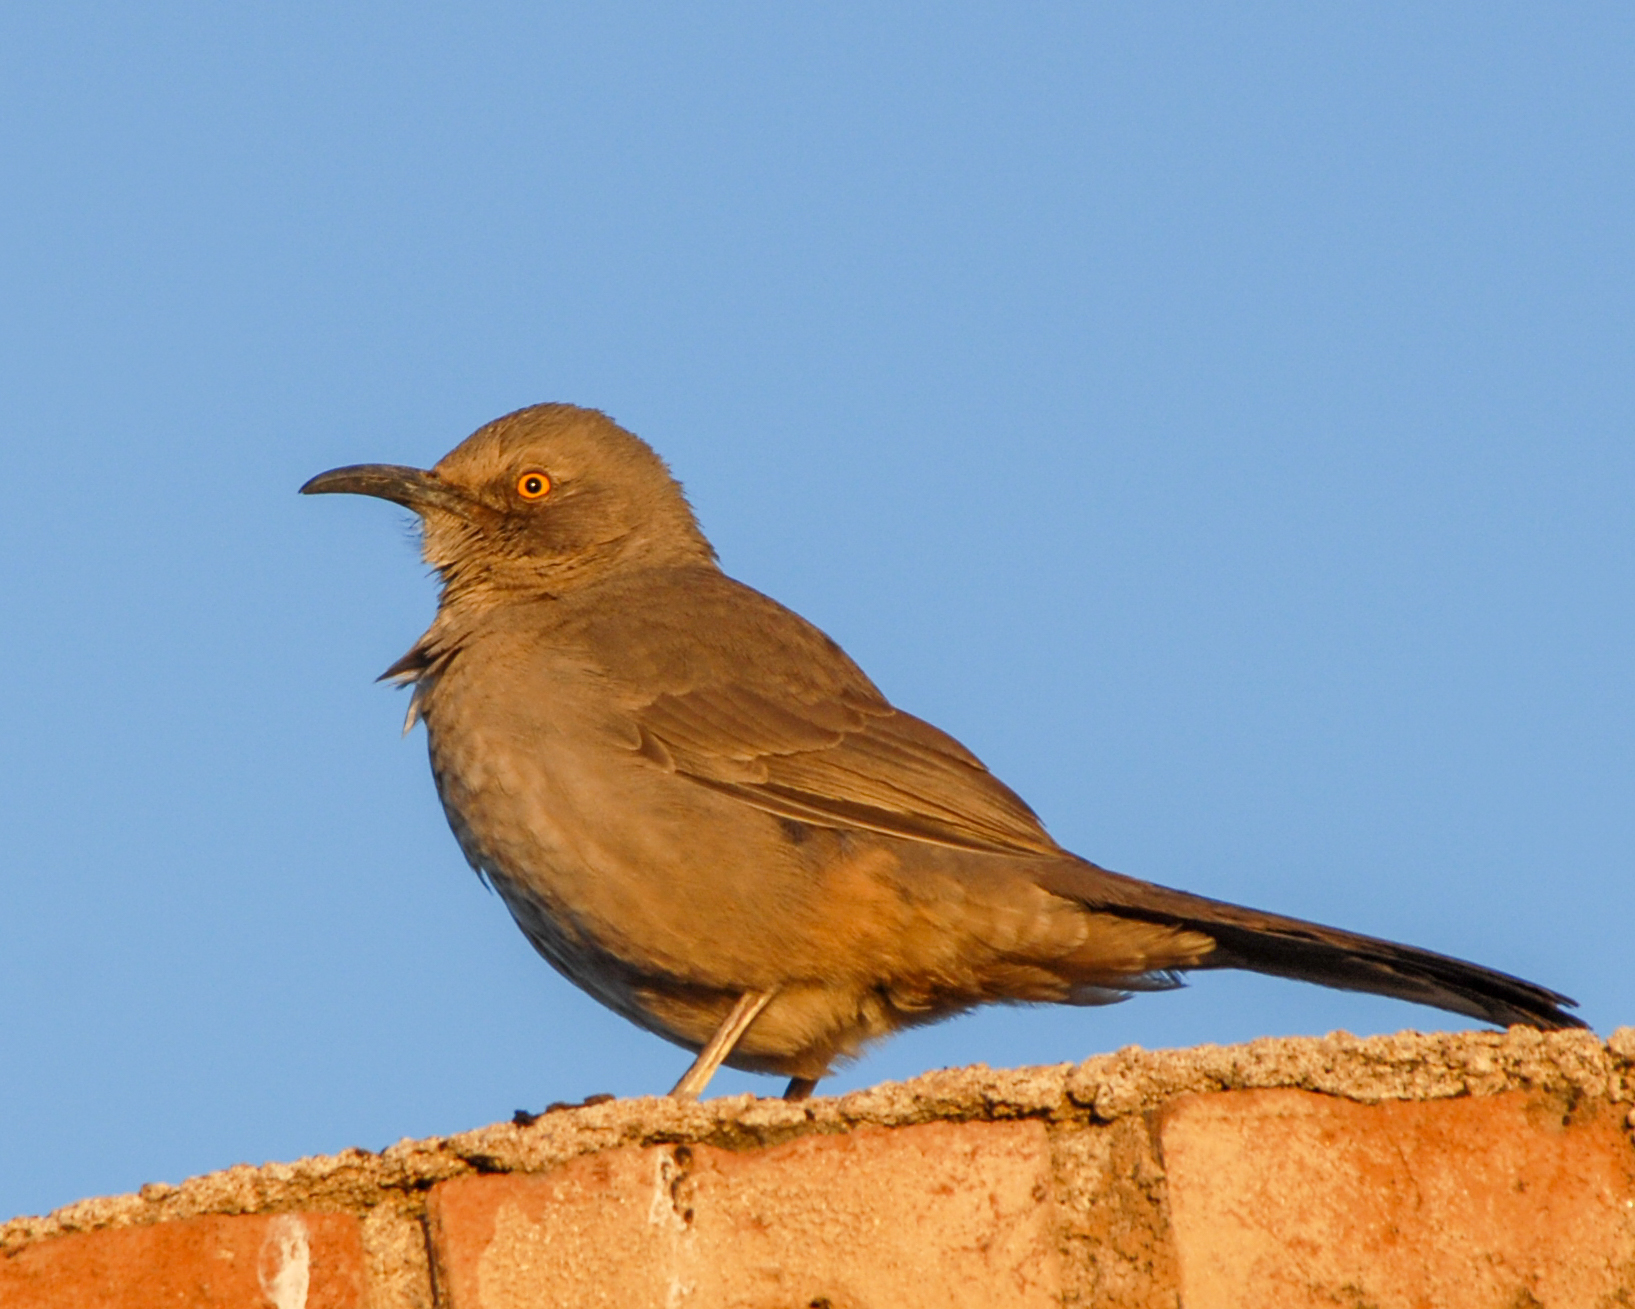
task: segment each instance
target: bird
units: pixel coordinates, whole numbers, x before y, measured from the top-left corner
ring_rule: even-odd
[[[1584,1027],[1568,997],[1518,977],[1423,949],[1199,896],[1107,870],[1057,844],[1029,805],[951,735],[894,706],[833,639],[787,608],[726,574],[668,464],[645,442],[596,409],[541,403],[483,425],[429,469],[372,463],[331,469],[306,482],[303,494],[351,493],[392,501],[418,516],[423,556],[441,583],[432,625],[380,678],[411,688],[405,731],[423,722],[436,789],[460,849],[544,960],[611,1010],[697,1056],[670,1094],[697,1099],[721,1065],[787,1078],[786,1099],[804,1100],[830,1071],[890,1034],[993,1003],[1100,1005],[1179,985],[1189,971],[1234,968],[1412,1001],[1500,1026]]]

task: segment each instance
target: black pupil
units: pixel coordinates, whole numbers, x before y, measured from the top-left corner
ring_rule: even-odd
[[[542,480],[536,476],[531,476],[525,479],[524,485],[526,493],[532,495],[538,495],[543,488]]]

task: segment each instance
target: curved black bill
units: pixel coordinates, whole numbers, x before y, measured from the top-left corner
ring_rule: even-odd
[[[300,488],[300,494],[321,494],[342,493],[366,495],[389,500],[419,512],[429,508],[438,508],[461,513],[470,506],[464,493],[430,472],[412,467],[380,464],[364,464],[337,468],[318,474]]]

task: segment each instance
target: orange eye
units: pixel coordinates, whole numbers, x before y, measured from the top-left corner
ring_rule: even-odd
[[[534,470],[521,474],[516,483],[516,493],[525,500],[534,501],[542,499],[551,492],[552,483],[548,475],[542,471]]]

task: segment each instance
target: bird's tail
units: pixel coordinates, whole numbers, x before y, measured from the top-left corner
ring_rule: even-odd
[[[1215,949],[1185,969],[1234,968],[1407,1000],[1505,1026],[1519,1024],[1554,1030],[1585,1027],[1583,1021],[1562,1009],[1577,1004],[1572,999],[1537,984],[1475,964],[1422,949],[1173,890],[1079,862],[1057,865],[1039,881],[1046,889],[1084,904],[1090,910],[1205,934],[1215,941]]]

